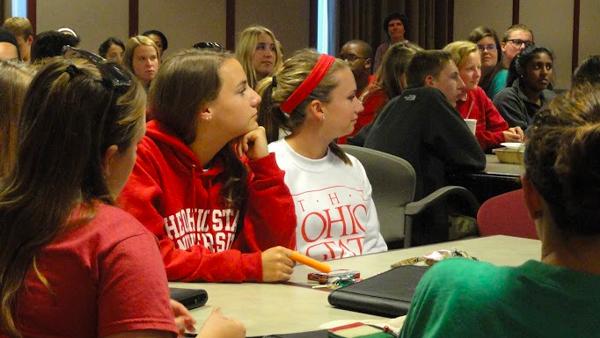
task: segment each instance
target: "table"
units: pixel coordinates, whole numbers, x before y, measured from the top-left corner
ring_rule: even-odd
[[[220,307],[225,315],[238,319],[246,325],[248,337],[279,333],[289,333],[316,330],[324,323],[336,320],[374,320],[387,321],[387,318],[338,309],[329,305],[327,299],[329,292],[323,290],[310,288],[306,280],[307,273],[314,270],[299,264],[294,270],[291,282],[275,284],[255,283],[232,284],[220,283],[169,283],[170,287],[203,288],[208,292],[209,297],[207,305],[190,311],[200,325],[215,307]],[[424,255],[439,249],[462,249],[481,260],[501,265],[517,266],[529,259],[539,259],[541,250],[541,241],[505,236],[486,237],[390,251],[382,253],[342,259],[329,262],[334,269],[345,268],[359,270],[364,279],[389,269],[391,264],[402,259]]]
[[[490,154],[486,154],[486,166],[484,170],[480,172],[472,172],[461,174],[454,174],[448,177],[449,184],[463,186],[472,192],[477,198],[480,204],[491,197],[507,192],[519,189],[521,189],[520,176],[524,171],[524,166],[519,164],[500,163],[495,155]]]

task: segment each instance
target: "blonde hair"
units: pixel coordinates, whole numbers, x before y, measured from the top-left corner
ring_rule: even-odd
[[[15,37],[19,37],[26,38],[34,35],[32,26],[30,22],[27,18],[21,17],[10,17],[12,18],[7,18],[4,22],[2,27],[6,29],[12,33]]]
[[[470,54],[476,52],[480,52],[476,44],[470,41],[454,41],[445,46],[443,50],[450,53],[452,59],[458,68],[460,69],[461,65]]]
[[[17,127],[21,109],[23,105],[26,92],[33,76],[33,72],[23,64],[10,61],[0,61],[0,164],[0,177],[4,176],[8,173],[15,161],[16,157],[16,148],[18,128]]]
[[[153,40],[148,37],[141,35],[137,35],[139,36],[132,37],[126,42],[124,56],[124,63],[127,68],[134,74],[133,65],[133,58],[134,52],[136,48],[143,45],[146,46],[150,46],[154,48],[157,54],[158,60],[160,64],[160,55],[159,50]]]
[[[275,37],[272,31],[265,27],[261,26],[250,26],[245,29],[242,32],[236,45],[235,56],[241,64],[247,76],[249,86],[255,88],[258,81],[257,75],[253,65],[253,55],[255,51],[259,36],[262,34],[267,34],[272,39],[275,46],[275,60],[273,73],[275,73],[281,68],[283,61],[283,56],[280,42]]]
[[[309,75],[319,59],[320,54],[313,49],[304,49],[297,52],[283,63],[282,69],[275,74],[276,81],[273,85],[273,78],[267,78],[261,83],[259,92],[263,99],[259,109],[259,124],[263,125],[271,139],[282,128],[287,129],[293,132],[303,124],[306,118],[306,110],[309,103],[313,100],[318,100],[322,102],[329,102],[331,92],[340,84],[333,74],[338,70],[349,67],[346,62],[337,58],[325,76],[311,93],[287,115],[280,110],[280,106]],[[330,150],[347,164],[351,164],[350,160],[336,143],[332,142],[329,146]]]

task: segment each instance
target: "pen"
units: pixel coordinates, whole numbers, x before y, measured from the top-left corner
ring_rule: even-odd
[[[332,271],[332,268],[327,264],[316,260],[300,253],[294,250],[290,256],[291,259],[297,262],[311,267],[319,271],[324,273],[328,273]]]

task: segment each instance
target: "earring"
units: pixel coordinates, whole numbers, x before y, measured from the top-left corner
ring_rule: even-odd
[[[321,121],[324,121],[325,119],[325,114],[322,114],[321,119]]]
[[[212,116],[210,115],[205,115],[201,118],[206,121],[210,121],[212,118]]]

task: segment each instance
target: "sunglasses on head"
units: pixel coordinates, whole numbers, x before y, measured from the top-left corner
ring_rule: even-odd
[[[98,68],[102,76],[102,81],[104,85],[111,89],[115,89],[115,92],[122,93],[126,92],[130,87],[132,83],[132,80],[130,76],[115,64],[108,61],[102,57],[94,53],[82,49],[76,48],[67,45],[63,47],[63,56],[66,58],[78,58],[86,60],[90,62]]]
[[[203,42],[199,42],[193,45],[193,48],[200,49],[210,49],[218,51],[224,51],[225,49],[222,45],[216,42],[212,42],[202,41]]]

